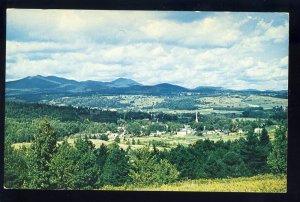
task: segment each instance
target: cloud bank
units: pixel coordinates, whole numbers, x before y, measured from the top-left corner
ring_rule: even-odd
[[[151,85],[166,82],[192,88],[199,86],[219,86],[234,89],[284,90],[288,88],[288,15],[284,13],[243,13],[205,12],[117,11],[53,10],[33,10],[11,9],[7,12],[6,72],[6,80],[13,80],[38,74],[46,76],[52,75],[79,80],[88,80],[109,81],[121,77],[129,78],[146,85]]]

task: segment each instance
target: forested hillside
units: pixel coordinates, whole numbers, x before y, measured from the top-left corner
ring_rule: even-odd
[[[240,128],[246,131],[244,135],[232,140],[210,140],[209,135],[188,145],[172,144],[162,141],[134,142],[134,138],[150,138],[151,132],[164,131],[172,137],[183,125],[178,117],[173,122],[168,120],[158,123],[153,122],[133,113],[130,119],[121,119],[125,115],[114,112],[108,112],[110,117],[118,117],[117,121],[98,121],[92,118],[96,112],[68,107],[49,106],[38,104],[6,103],[5,135],[5,174],[4,183],[6,188],[70,189],[95,189],[112,186],[133,186],[137,187],[156,186],[189,180],[237,177],[246,177],[269,173],[278,174],[286,174],[287,168],[287,126],[285,116],[279,116],[277,111],[269,115],[269,119],[237,122],[225,116],[217,115],[200,116],[200,124],[193,121],[189,124],[198,132],[199,137],[203,136],[204,125],[213,129],[222,126],[234,131]],[[117,134],[120,129],[128,130],[128,135],[118,135],[113,140],[109,140],[107,131]],[[102,134],[98,138],[105,143],[96,147],[93,143],[93,134]],[[269,133],[267,129],[268,124],[276,125],[273,140],[270,140]],[[17,147],[11,145],[17,142],[31,142],[29,147]],[[77,134],[83,134],[74,139],[74,145],[68,142],[69,137]],[[261,133],[255,133],[254,128],[264,125]],[[126,149],[121,146],[126,140],[128,143]],[[130,137],[132,142],[128,142]]]

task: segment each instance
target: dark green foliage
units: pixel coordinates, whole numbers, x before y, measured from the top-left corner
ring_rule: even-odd
[[[129,166],[128,162],[128,158],[125,151],[124,150],[119,148],[118,144],[113,144],[111,149],[109,150],[108,155],[105,162],[101,176],[101,180],[104,185],[111,185],[118,186],[122,185],[128,180]]]
[[[230,150],[224,155],[223,160],[223,161],[225,165],[224,170],[226,172],[226,176],[236,177],[247,176],[250,174],[248,169],[242,159],[242,156],[238,153],[234,151]]]
[[[188,97],[190,98],[183,97],[179,97],[175,96],[177,97],[172,97],[168,98],[168,96],[162,103],[158,103],[154,106],[157,108],[166,108],[178,110],[193,110],[198,109],[198,106],[195,106],[201,103],[200,102],[198,99],[194,98],[195,99]]]
[[[263,128],[259,138],[261,144],[265,146],[270,146],[270,139],[268,134],[268,130],[267,132],[266,128]]]
[[[130,112],[125,112],[122,114],[120,114],[120,117],[124,118],[124,120],[136,120],[147,119],[151,119],[151,115],[149,113],[141,112],[142,111],[137,112],[129,111]]]
[[[201,140],[187,148],[183,146],[179,145],[175,148],[167,152],[158,152],[159,157],[168,159],[171,163],[175,165],[177,169],[180,173],[180,179],[215,178],[232,177],[247,176],[253,173],[249,171],[249,165],[245,163],[246,161],[242,160],[246,157],[239,152],[242,152],[241,149],[240,141],[230,142],[231,141],[226,142],[220,141],[215,142],[208,140]],[[260,152],[258,156],[254,155],[253,159],[259,158]],[[262,162],[259,166],[264,166],[266,165]],[[253,166],[253,162],[248,162],[252,164]]]
[[[226,165],[223,161],[222,157],[216,152],[210,152],[208,155],[207,159],[204,166],[205,170],[204,168],[206,174],[208,178],[222,178],[226,177]]]
[[[167,155],[167,159],[170,163],[175,165],[177,169],[180,173],[180,178],[183,179],[195,179],[197,176],[197,166],[194,157],[189,150],[185,147],[181,145],[179,145],[175,148],[170,150]]]
[[[99,139],[101,140],[108,141],[109,140],[108,135],[104,134],[101,134]]]
[[[268,114],[264,113],[263,108],[261,107],[253,107],[251,108],[246,108],[242,113],[243,117],[252,118],[267,118],[268,116]]]
[[[28,155],[29,156],[28,161],[28,176],[29,180],[25,187],[32,188],[38,188],[47,189],[52,188],[50,181],[51,174],[50,171],[50,165],[52,156],[55,154],[56,148],[56,135],[52,128],[46,119],[40,126],[38,134],[35,135],[35,138],[30,147]]]
[[[120,143],[120,141],[121,141],[119,136],[116,136],[114,140],[116,143]]]
[[[264,163],[264,167],[262,169],[263,171],[267,171],[268,169],[267,163],[267,159],[271,151],[272,147],[268,133],[268,132],[265,127],[262,130],[261,134],[259,136],[260,145],[262,154],[262,160]]]
[[[104,144],[100,144],[102,145],[97,149],[94,152],[96,156],[97,162],[97,164],[99,168],[100,173],[102,173],[103,169],[108,153],[108,149]]]
[[[153,156],[149,150],[149,147],[145,147],[134,151],[130,158],[131,164],[129,174],[130,180],[129,178],[129,183],[145,186],[146,185],[158,185],[170,183],[174,182],[177,178],[179,174],[175,167],[166,160],[162,160],[158,161],[155,156]]]
[[[75,148],[71,146],[65,141],[58,147],[56,154],[52,157],[50,170],[51,172],[51,177],[50,179],[52,184],[54,188],[63,189],[72,189],[77,188],[75,184],[76,183],[75,178],[76,175],[79,170],[79,166],[77,164],[77,159],[78,157]]]
[[[252,175],[258,174],[264,172],[266,168],[266,156],[268,156],[267,150],[266,149],[266,145],[262,145],[257,135],[256,136],[253,132],[249,132],[247,135],[246,139],[241,139],[240,144],[240,148],[242,157],[248,169]]]
[[[268,158],[268,164],[270,168],[273,173],[287,173],[287,130],[286,128],[281,126],[281,127],[278,128],[275,133],[275,139],[273,144],[273,148]]]
[[[279,107],[278,105],[276,108],[275,106],[272,110],[272,114],[271,112],[270,118],[274,119],[275,120],[286,120],[287,118],[287,110],[284,110],[282,106]]]
[[[9,141],[13,143],[20,142],[27,142],[32,141],[34,137],[33,137],[36,132],[37,132],[30,122],[28,121],[20,121],[13,118],[7,118],[6,116],[5,121],[5,138]]]
[[[176,115],[176,122],[165,122],[167,115],[162,113],[155,114],[153,120],[133,120],[138,119],[149,118],[149,113],[144,113],[129,112],[130,121],[121,120],[117,123],[104,123],[92,122],[99,110],[91,111],[96,114],[92,116],[84,109],[76,109],[68,107],[62,108],[36,104],[8,103],[7,112],[5,119],[5,128],[4,185],[9,188],[67,189],[86,189],[97,188],[107,185],[120,186],[129,183],[140,185],[162,184],[173,182],[177,180],[205,178],[220,178],[246,176],[269,172],[278,173],[286,173],[287,167],[287,129],[283,127],[277,128],[275,136],[275,141],[271,143],[267,130],[263,127],[262,134],[254,135],[253,130],[263,124],[277,124],[288,125],[284,116],[285,110],[278,108],[273,110],[279,117],[275,118],[271,116],[268,120],[247,121],[243,120],[234,120],[224,115],[212,114],[199,116],[199,123],[194,122],[195,114],[191,113]],[[116,133],[118,130],[117,126],[126,127],[130,135],[137,136],[149,135],[151,131],[166,131],[174,134],[184,125],[181,123],[188,123],[200,136],[204,128],[236,131],[240,129],[248,132],[246,139],[225,142],[221,141],[200,140],[187,147],[180,145],[167,151],[162,151],[160,147],[172,147],[165,142],[156,140],[151,141],[149,147],[153,146],[153,152],[146,148],[139,150],[128,148],[126,152],[115,143],[111,146],[102,145],[97,150],[87,137],[95,137],[107,141],[109,137],[103,133],[110,131]],[[56,143],[57,138],[64,139],[68,135],[80,136],[80,134],[88,134],[84,139],[78,139],[73,147],[65,141],[60,145]],[[13,149],[10,143],[33,141],[30,149]],[[132,144],[141,144],[140,140],[132,139]],[[51,119],[43,120],[47,113]],[[159,123],[152,123],[152,121],[159,119]],[[119,135],[114,141],[120,142]],[[127,144],[131,143],[127,138]]]
[[[204,129],[204,124],[199,122],[193,122],[191,126],[191,127],[197,131],[203,131]]]
[[[167,131],[173,133],[174,134],[182,128],[183,124],[172,122],[168,122],[167,124],[168,128],[167,126]]]
[[[194,134],[197,136],[203,136],[203,133],[200,131],[198,131]]]
[[[156,123],[154,123],[150,125],[149,128],[150,132],[163,131],[167,130],[166,129],[164,125]]]
[[[71,107],[63,107],[53,106],[42,104],[32,103],[10,102],[6,102],[5,105],[5,110],[6,116],[12,118],[16,118],[24,120],[27,120],[46,117],[54,119],[58,119],[62,121],[74,121],[81,120],[77,110]]]
[[[155,140],[151,140],[149,143],[150,144],[157,147],[170,147],[170,144],[167,142]]]
[[[5,141],[4,158],[4,177],[3,181],[6,188],[19,188],[23,187],[24,183],[27,179],[27,174],[26,153],[26,149],[24,148],[16,150],[17,149],[12,148],[11,144],[7,141]]]
[[[133,135],[136,136],[140,136],[141,134],[141,125],[137,122],[132,122],[128,124],[127,129],[128,133]]]
[[[76,165],[78,169],[74,176],[74,184],[77,189],[87,189],[94,188],[97,181],[97,177],[99,174],[99,169],[97,165],[97,158],[95,154],[94,153],[94,146],[91,141],[90,141],[86,138],[84,139],[79,139],[75,141],[75,145],[76,153],[75,152],[76,160]]]

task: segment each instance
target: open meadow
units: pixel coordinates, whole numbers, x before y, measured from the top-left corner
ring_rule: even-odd
[[[287,184],[286,175],[280,175],[267,174],[263,175],[259,175],[251,177],[228,178],[222,179],[211,179],[191,180],[183,181],[165,185],[157,186],[146,186],[142,187],[132,186],[126,186],[118,187],[106,186],[100,189],[103,190],[115,190],[138,191],[168,191],[191,192],[250,192],[273,193],[287,193]]]

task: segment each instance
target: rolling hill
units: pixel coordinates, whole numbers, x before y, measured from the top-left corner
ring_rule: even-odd
[[[54,76],[44,76],[38,75],[36,76],[29,76],[18,80],[6,82],[6,96],[11,97],[15,96],[28,97],[32,96],[35,97],[40,97],[46,95],[58,95],[62,96],[67,95],[80,95],[103,94],[107,95],[130,94],[160,95],[171,95],[190,92],[191,93],[197,93],[209,95],[213,95],[226,93],[249,94],[257,94],[264,95],[268,94],[270,96],[287,98],[287,91],[269,91],[247,90],[233,90],[220,87],[206,86],[202,86],[192,89],[184,88],[184,87],[167,83],[162,83],[155,85],[143,85],[133,80],[125,78],[119,78],[110,82],[96,81],[89,80],[85,81],[77,81]]]

